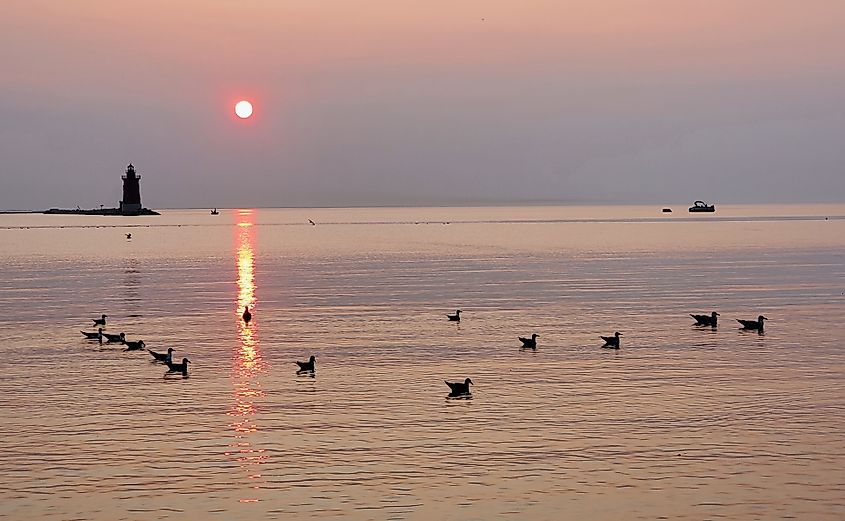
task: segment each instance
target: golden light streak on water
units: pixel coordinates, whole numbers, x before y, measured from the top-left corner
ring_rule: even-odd
[[[235,318],[239,342],[234,352],[232,377],[234,394],[233,410],[228,414],[235,419],[229,426],[235,431],[235,440],[230,446],[234,450],[228,454],[234,455],[239,465],[246,473],[247,487],[256,490],[261,488],[259,482],[262,476],[259,467],[267,458],[264,449],[254,447],[250,437],[259,430],[253,416],[259,411],[256,402],[265,396],[258,377],[264,369],[264,364],[261,356],[258,337],[259,320],[254,310],[256,301],[255,262],[255,231],[253,210],[239,210],[237,214],[236,241],[237,284],[238,290],[235,312]],[[244,322],[242,315],[246,305],[254,312],[253,318],[249,324]],[[254,497],[239,498],[239,502],[255,502],[259,500]]]

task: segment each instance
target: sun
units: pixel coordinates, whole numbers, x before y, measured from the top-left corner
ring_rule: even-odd
[[[253,107],[250,102],[245,100],[241,100],[236,103],[234,109],[235,113],[239,118],[244,119],[249,118],[253,113]]]

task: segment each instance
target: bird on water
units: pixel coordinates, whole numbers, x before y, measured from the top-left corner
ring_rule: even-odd
[[[456,314],[452,315],[447,314],[446,316],[447,316],[449,321],[453,321],[460,322],[460,318],[461,310],[459,309],[454,313]]]
[[[518,337],[522,343],[524,348],[536,349],[537,345],[536,338],[540,336],[536,333],[530,338]]]
[[[97,325],[105,326],[106,325],[106,321],[107,315],[103,314],[102,314],[100,319],[92,319],[94,323],[95,327]]]
[[[159,353],[148,349],[148,352],[154,357],[155,361],[167,363],[172,363],[172,354],[174,349],[169,347],[166,353]]]
[[[97,339],[101,340],[103,336],[102,329],[103,328],[98,328],[98,332],[89,332],[81,331],[81,332],[87,339],[92,340],[97,340]]]
[[[127,347],[122,351],[131,351],[142,350],[145,348],[145,344],[143,340],[137,341],[124,341],[124,343]]]
[[[242,316],[244,322],[248,324],[251,320],[252,316],[251,312],[249,310],[248,306],[246,306]]]
[[[691,314],[689,315],[697,321],[695,325],[700,326],[706,326],[717,327],[717,317],[721,315],[714,311],[709,315],[701,315]]]
[[[122,332],[118,334],[113,334],[103,333],[103,335],[109,343],[114,342],[124,343],[125,339],[125,334],[126,333]]]
[[[736,319],[742,325],[742,329],[751,330],[755,330],[761,332],[764,330],[764,321],[769,319],[761,315],[755,320],[746,320]]]
[[[614,333],[614,336],[600,336],[606,343],[601,347],[612,349],[620,349],[620,339],[621,333],[617,332]]]
[[[165,378],[168,374],[175,373],[181,373],[184,379],[188,377],[188,363],[190,363],[190,360],[186,358],[182,358],[182,363],[178,363],[166,362],[168,369],[165,373]]]
[[[296,361],[296,363],[299,367],[299,370],[297,372],[315,372],[315,364],[316,358],[313,354],[307,362]]]
[[[466,378],[464,382],[454,382],[444,381],[447,385],[451,389],[450,396],[455,396],[470,395],[470,385],[474,383],[472,381],[470,378]]]

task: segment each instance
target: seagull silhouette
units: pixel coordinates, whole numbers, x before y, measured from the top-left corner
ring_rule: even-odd
[[[517,337],[522,343],[524,348],[536,349],[537,345],[536,338],[540,336],[536,333],[530,338]]]
[[[601,347],[605,348],[616,349],[620,349],[620,339],[621,333],[615,332],[614,336],[600,336],[606,343]]]

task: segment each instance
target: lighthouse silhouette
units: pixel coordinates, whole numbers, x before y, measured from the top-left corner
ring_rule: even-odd
[[[122,176],[123,182],[123,196],[119,206],[121,215],[138,215],[142,208],[140,193],[140,188],[139,184],[140,176],[136,174],[135,167],[130,163],[126,169],[125,175]]]

